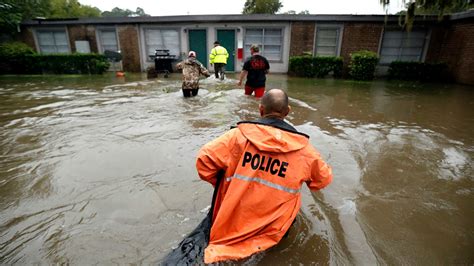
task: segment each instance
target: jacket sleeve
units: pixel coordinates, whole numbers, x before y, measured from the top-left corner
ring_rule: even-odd
[[[323,161],[320,155],[316,150],[311,165],[311,179],[306,182],[310,190],[314,190],[313,191],[322,189],[331,183],[333,178],[332,171],[331,167],[327,163]]]
[[[232,157],[232,146],[235,141],[235,133],[237,129],[233,129],[214,140],[208,143],[202,147],[198,154],[196,163],[196,167],[199,175],[201,179],[210,183],[215,186],[217,179],[217,174],[222,170],[226,170],[230,164]]]
[[[213,49],[212,47],[211,52],[209,56],[209,60],[210,64],[213,64],[215,56],[216,56],[216,51],[214,47]]]
[[[181,62],[177,64],[176,67],[178,70],[183,69],[183,62]]]
[[[200,65],[200,73],[205,76],[210,76],[210,74],[208,70],[201,64]]]

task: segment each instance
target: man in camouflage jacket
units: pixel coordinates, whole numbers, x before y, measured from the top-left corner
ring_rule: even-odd
[[[211,76],[209,72],[196,58],[196,54],[194,51],[190,51],[188,57],[188,58],[177,64],[177,69],[183,69],[183,78],[182,89],[184,97],[196,96],[198,94],[199,86],[199,78],[201,74],[207,77]]]

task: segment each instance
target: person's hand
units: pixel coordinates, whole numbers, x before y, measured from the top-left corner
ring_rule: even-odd
[[[242,81],[240,79],[239,82],[238,81],[237,85],[240,86],[242,85]]]

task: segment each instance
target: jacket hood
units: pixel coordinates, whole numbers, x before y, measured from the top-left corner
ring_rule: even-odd
[[[299,150],[308,145],[309,137],[304,134],[272,125],[256,122],[239,122],[237,127],[248,140],[262,151],[273,152],[282,152],[284,153]]]
[[[193,57],[190,57],[184,60],[185,65],[186,64],[189,65],[196,64],[198,63],[197,59]]]

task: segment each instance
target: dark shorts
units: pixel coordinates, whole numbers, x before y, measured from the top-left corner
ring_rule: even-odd
[[[255,92],[255,97],[259,98],[263,96],[265,92],[265,87],[252,88],[252,87],[246,85],[245,88],[245,94],[248,95],[252,95],[253,92]]]
[[[198,93],[199,88],[195,89],[182,89],[183,95],[185,97],[187,97],[196,96]]]

